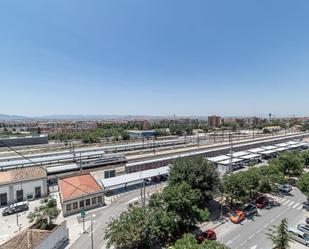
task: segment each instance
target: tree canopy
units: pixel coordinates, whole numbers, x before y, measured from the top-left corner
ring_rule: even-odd
[[[41,201],[41,205],[39,207],[35,207],[33,211],[29,213],[28,217],[27,217],[30,223],[35,222],[35,226],[39,229],[51,229],[53,226],[54,222],[60,214],[61,210],[57,208],[57,201],[53,198],[45,198]]]
[[[292,152],[286,152],[281,154],[276,158],[274,159],[269,162],[270,165],[278,165],[279,169],[283,174],[286,177],[299,177],[303,172],[304,166],[304,162],[301,156],[296,153]]]
[[[180,239],[178,239],[174,245],[168,248],[169,249],[227,249],[229,248],[220,243],[216,241],[211,241],[205,240],[203,243],[199,244],[195,238],[194,235],[190,234],[186,234]]]
[[[301,177],[299,179],[298,184],[297,184],[299,189],[308,197],[309,197],[309,172],[305,173],[303,173]]]
[[[274,229],[269,229],[270,233],[267,234],[273,245],[273,249],[286,249],[290,248],[289,243],[291,239],[289,234],[288,231],[288,222],[286,218],[281,221],[281,222],[278,226],[274,226],[273,225]]]
[[[183,181],[190,185],[194,189],[199,189],[204,197],[205,200],[209,200],[212,196],[214,192],[218,191],[220,184],[220,180],[218,172],[213,164],[210,163],[203,158],[203,156],[198,156],[194,157],[188,158],[183,158],[173,161],[173,166],[170,171],[169,183],[172,185],[183,182]]]

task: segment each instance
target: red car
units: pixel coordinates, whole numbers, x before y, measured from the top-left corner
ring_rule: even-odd
[[[196,236],[196,240],[197,239],[199,243],[201,243],[205,240],[215,240],[217,239],[215,231],[211,229],[209,229],[207,230],[203,232],[202,232]]]
[[[260,209],[265,208],[269,203],[268,197],[263,195],[261,196],[259,196],[255,201],[256,207]]]

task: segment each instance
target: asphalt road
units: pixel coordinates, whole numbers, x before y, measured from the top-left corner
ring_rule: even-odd
[[[108,222],[114,217],[119,215],[128,208],[128,202],[135,200],[140,196],[140,190],[137,190],[123,194],[105,208],[96,212],[90,212],[96,215],[94,222],[93,229],[93,249],[101,249],[106,248],[104,238],[104,231],[106,227]],[[73,243],[70,248],[73,249],[92,249],[91,242],[91,230],[89,226],[87,230],[86,228],[87,233],[81,235],[78,240]],[[163,187],[165,183],[160,183],[162,184],[153,185],[146,188],[146,193],[155,193],[158,189]]]
[[[281,205],[268,210],[267,209],[259,210],[258,215],[252,217],[252,218],[244,220],[241,224],[234,224],[230,222],[223,224],[214,230],[217,232],[218,240],[233,249],[271,249],[271,242],[266,234],[273,225],[278,225],[283,218],[288,218],[289,226],[296,227],[299,223],[304,222],[305,218],[309,213],[302,208],[302,203],[307,199],[299,190],[294,188],[289,195],[285,195],[284,197],[276,197],[276,199]],[[296,242],[297,243],[291,243],[291,249],[295,248],[300,249],[305,247]]]

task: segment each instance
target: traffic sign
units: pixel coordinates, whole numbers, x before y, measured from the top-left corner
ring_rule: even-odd
[[[80,213],[81,214],[81,218],[85,218],[86,217],[86,213],[83,209]]]

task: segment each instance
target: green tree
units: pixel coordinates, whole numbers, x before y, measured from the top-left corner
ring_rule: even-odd
[[[281,153],[276,159],[271,160],[270,164],[276,164],[278,165],[280,170],[286,178],[287,177],[296,177],[300,176],[303,172],[304,167],[304,163],[302,159],[298,154],[291,152]]]
[[[166,210],[168,212],[172,212],[176,214],[179,218],[177,220],[179,229],[181,233],[188,231],[194,227],[199,222],[203,222],[208,220],[209,214],[208,210],[202,207],[202,202],[203,198],[200,190],[196,189],[192,189],[187,183],[183,182],[184,183],[176,184],[171,186],[167,186],[163,191],[163,193],[157,194],[152,195],[150,199],[149,206],[150,208]]]
[[[55,221],[59,215],[61,211],[61,210],[57,208],[57,201],[53,198],[44,198],[41,202],[40,206],[35,208],[34,211],[30,212],[27,218],[29,218],[28,219],[30,223],[35,222],[35,226],[39,229],[52,229]]]
[[[288,222],[286,218],[281,221],[281,222],[278,226],[274,226],[273,225],[274,229],[269,229],[270,233],[267,233],[267,234],[273,245],[273,249],[286,249],[290,248],[289,243],[291,239],[289,234],[288,231]]]
[[[299,189],[308,197],[309,197],[309,172],[303,174],[302,175],[299,179],[298,184],[297,184]]]
[[[195,157],[178,159],[172,162],[173,167],[171,167],[169,181],[171,185],[183,182],[183,181],[189,184],[193,189],[200,189],[206,201],[213,197],[212,196],[218,189],[220,185],[220,179],[217,171],[214,165],[205,160],[203,156],[197,156]]]
[[[203,243],[199,244],[195,238],[194,235],[190,234],[185,234],[182,238],[177,240],[175,244],[172,246],[168,248],[171,249],[227,249],[229,248],[225,246],[216,241],[204,241]]]
[[[175,221],[176,217],[173,213],[167,213],[162,210],[156,210],[149,208],[134,207],[123,213],[117,218],[113,219],[108,225],[104,237],[107,242],[107,248],[113,247],[119,249],[142,249],[153,248],[159,244],[169,241],[174,230],[176,230],[176,225]]]
[[[237,173],[234,173],[227,175],[224,176],[223,181],[223,186],[224,192],[230,199],[231,204],[233,204],[235,200],[236,201],[244,203],[247,199],[247,190],[245,185],[244,182],[243,174],[240,172]]]
[[[307,151],[302,153],[302,157],[304,162],[304,164],[307,168],[309,165],[309,152]]]

